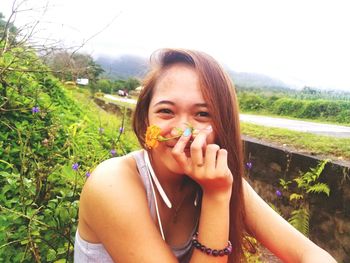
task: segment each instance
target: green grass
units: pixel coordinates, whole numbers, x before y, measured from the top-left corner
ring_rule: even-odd
[[[350,138],[337,138],[326,136],[315,135],[310,133],[292,131],[285,129],[268,127],[242,122],[241,123],[241,128],[242,134],[259,139],[263,140],[270,143],[282,146],[283,145],[296,151],[329,158],[333,160],[343,160],[350,161]]]
[[[102,127],[106,133],[110,134],[114,134],[114,136],[118,136],[119,129],[122,125],[122,120],[114,114],[105,111],[96,104],[93,101],[90,97],[90,94],[88,90],[80,88],[81,89],[73,89],[65,90],[69,93],[74,97],[77,102],[79,102],[80,106],[85,108],[94,115],[99,123],[99,127]],[[126,138],[121,140],[123,144],[127,144],[127,148],[136,149],[140,148],[137,138],[132,129],[131,124],[131,119],[126,116],[124,126],[124,132],[123,137]],[[123,103],[129,106],[132,104],[127,103]]]

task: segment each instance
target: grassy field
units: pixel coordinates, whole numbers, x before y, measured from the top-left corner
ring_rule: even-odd
[[[259,139],[273,144],[287,147],[299,152],[306,153],[319,156],[329,158],[333,160],[341,160],[350,161],[350,139],[337,138],[326,136],[315,135],[310,133],[293,131],[285,129],[268,127],[242,122],[241,127],[242,133],[247,136]]]

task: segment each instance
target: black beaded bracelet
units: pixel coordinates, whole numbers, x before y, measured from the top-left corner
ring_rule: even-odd
[[[217,256],[221,256],[230,255],[232,252],[232,245],[230,241],[228,241],[228,245],[223,249],[217,250],[219,249],[213,249],[209,248],[202,244],[198,241],[198,233],[195,233],[192,238],[192,243],[193,247],[208,255],[211,255],[217,257]]]

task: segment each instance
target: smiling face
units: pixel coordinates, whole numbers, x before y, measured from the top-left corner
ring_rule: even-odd
[[[150,104],[148,112],[148,117],[149,125],[156,125],[162,129],[161,135],[165,137],[170,137],[174,136],[175,128],[179,128],[184,131],[186,127],[191,126],[195,129],[204,129],[212,124],[212,119],[201,91],[197,74],[193,68],[187,65],[178,63],[171,66],[163,72],[154,88],[154,92]],[[157,148],[152,150],[152,156],[155,161],[160,161],[171,171],[177,173],[182,173],[176,162],[172,157],[171,151],[178,139],[174,139],[165,142],[161,142]],[[207,143],[213,143],[215,138],[214,132],[208,138]],[[188,144],[186,154],[189,155],[189,146]]]

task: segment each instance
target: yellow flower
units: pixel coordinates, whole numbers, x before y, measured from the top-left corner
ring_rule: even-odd
[[[148,127],[147,128],[145,136],[145,140],[146,146],[150,149],[155,148],[158,146],[159,142],[159,138],[161,130],[158,126],[152,125]]]
[[[155,148],[159,145],[159,142],[162,142],[177,138],[181,137],[182,133],[183,135],[183,130],[182,130],[179,128],[175,128],[177,131],[177,135],[172,137],[164,138],[164,137],[160,135],[162,129],[155,125],[152,125],[148,127],[147,128],[145,136],[145,142],[146,146],[150,149]],[[194,129],[189,123],[188,126],[191,129],[191,133],[194,134]]]

